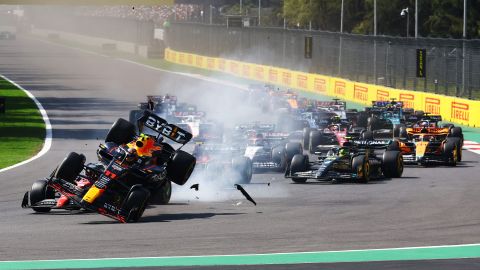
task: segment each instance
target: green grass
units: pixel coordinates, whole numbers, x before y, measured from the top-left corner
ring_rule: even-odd
[[[7,81],[0,77],[0,97],[6,98],[5,110],[6,109],[5,115],[0,113],[0,169],[10,166],[25,160],[33,156],[40,151],[43,145],[46,131],[44,122],[38,109],[33,101],[22,91]]]

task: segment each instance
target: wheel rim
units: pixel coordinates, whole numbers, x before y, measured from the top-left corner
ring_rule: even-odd
[[[364,166],[364,179],[367,180],[369,179],[369,164],[367,161]]]
[[[404,166],[403,163],[403,157],[400,155],[397,161],[398,164],[397,165],[399,175],[403,173]]]

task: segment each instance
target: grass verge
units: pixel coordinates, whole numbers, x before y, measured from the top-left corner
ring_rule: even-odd
[[[33,156],[40,151],[43,145],[46,132],[45,124],[39,111],[34,101],[27,96],[24,92],[7,81],[0,77],[0,97],[6,98],[5,107],[5,114],[0,114],[0,169],[10,166],[25,160]]]

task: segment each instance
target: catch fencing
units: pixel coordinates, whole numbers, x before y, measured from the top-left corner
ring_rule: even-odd
[[[224,25],[210,25],[186,23],[173,23],[167,33],[167,45],[178,51],[190,52],[202,55],[225,58],[313,73],[321,74],[349,79],[355,81],[381,85],[394,88],[428,92],[472,99],[480,99],[480,40],[456,40],[452,39],[412,38],[343,34],[320,31],[309,31],[292,29],[247,27],[241,28],[232,27],[228,28]],[[426,49],[425,78],[417,78],[417,64],[416,57],[417,49]],[[312,37],[313,42],[311,59],[305,59],[305,39],[308,35]]]

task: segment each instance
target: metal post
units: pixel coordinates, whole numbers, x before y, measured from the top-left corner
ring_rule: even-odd
[[[312,21],[310,17],[309,25],[309,29],[311,32],[312,28]],[[309,2],[309,8],[311,11],[312,7],[312,3],[311,0]]]
[[[466,49],[465,42],[467,31],[467,0],[464,0],[463,24],[463,30],[462,49],[462,97],[465,93],[466,87],[466,80],[465,76],[466,68]]]
[[[243,12],[242,8],[243,4],[242,0],[240,0],[240,15],[243,15],[242,11]]]
[[[341,72],[342,54],[342,41],[343,25],[344,7],[344,0],[342,0],[341,3],[341,14],[340,31],[339,50],[338,67],[338,75],[341,76]]]
[[[209,14],[210,15],[209,18],[209,24],[212,25],[212,18],[213,20],[212,15],[212,7],[213,9],[212,5],[210,5]]]
[[[341,18],[340,29],[340,33],[343,33],[343,25],[344,9],[344,0],[342,0],[341,3]]]
[[[378,1],[374,0],[374,36],[377,36],[377,2]]]
[[[406,36],[408,39],[409,35],[409,12],[407,12],[407,31]]]
[[[262,25],[261,24],[261,0],[258,0],[258,26]]]
[[[377,34],[377,2],[378,1],[374,0],[374,52],[373,67],[374,83],[376,84],[378,83],[377,78],[377,42],[376,38]]]
[[[415,0],[415,38],[419,37],[418,36],[418,0]]]

